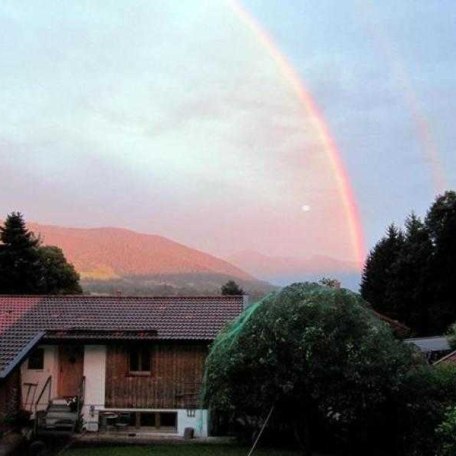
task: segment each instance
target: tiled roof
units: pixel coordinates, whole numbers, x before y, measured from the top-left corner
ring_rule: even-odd
[[[131,339],[134,333],[138,333],[138,338],[151,338],[166,340],[212,340],[228,321],[233,319],[243,311],[243,296],[191,297],[108,297],[79,295],[81,296],[0,296],[0,378],[5,375],[20,355],[34,339],[49,332],[49,337],[58,338],[92,337],[95,333],[102,334],[102,338]]]

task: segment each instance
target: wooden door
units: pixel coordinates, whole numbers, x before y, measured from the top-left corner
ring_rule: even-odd
[[[75,396],[79,393],[79,389],[83,376],[83,361],[84,355],[83,346],[59,346],[59,372],[58,393],[59,397],[64,397]]]

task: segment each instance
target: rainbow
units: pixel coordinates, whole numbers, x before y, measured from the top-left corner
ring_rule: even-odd
[[[448,180],[443,168],[439,152],[430,123],[422,108],[409,76],[397,50],[381,26],[381,21],[379,16],[376,12],[374,5],[371,1],[358,1],[357,4],[361,14],[357,16],[364,20],[366,30],[369,34],[372,41],[387,61],[390,67],[392,76],[397,84],[401,87],[404,103],[408,108],[418,136],[423,152],[425,162],[429,163],[431,169],[431,173],[434,190],[436,193],[441,194],[448,188]]]
[[[324,118],[316,103],[287,58],[279,49],[277,45],[268,33],[238,0],[228,0],[230,7],[236,15],[251,31],[262,46],[269,54],[292,89],[311,120],[312,125],[328,157],[340,196],[342,201],[343,209],[347,219],[348,229],[357,266],[361,271],[365,258],[365,247],[363,230],[357,204],[348,174],[343,164],[340,153],[334,139],[331,134]]]

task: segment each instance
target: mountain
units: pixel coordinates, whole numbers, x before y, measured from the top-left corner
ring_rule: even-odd
[[[356,264],[321,255],[315,255],[309,258],[289,257],[280,257],[270,256],[254,251],[243,251],[227,257],[227,261],[255,276],[267,281],[282,286],[297,281],[315,281],[328,276],[340,280],[343,286],[357,291],[359,286],[360,272]]]
[[[40,236],[44,245],[56,245],[63,250],[68,261],[72,263],[80,274],[84,291],[106,293],[120,292],[128,294],[211,294],[218,293],[222,284],[231,279],[239,283],[245,290],[255,296],[264,295],[275,287],[258,280],[248,273],[226,261],[158,235],[144,234],[121,228],[72,228],[32,223],[28,227]]]

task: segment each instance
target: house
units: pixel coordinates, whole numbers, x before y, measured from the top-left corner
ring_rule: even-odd
[[[413,345],[418,348],[423,355],[430,364],[443,357],[450,353],[451,350],[448,341],[446,337],[442,336],[433,336],[431,337],[425,337],[413,338],[405,339],[405,342]]]
[[[89,431],[96,431],[111,424],[128,425],[129,429],[166,432],[182,435],[187,427],[193,428],[196,435],[206,436],[208,432],[208,417],[200,402],[200,393],[208,347],[222,328],[241,313],[246,303],[243,296],[191,297],[107,297],[82,296],[0,296],[0,413],[5,414],[17,407],[19,399],[22,407],[37,416],[51,404],[57,409],[68,406],[71,401],[76,401],[81,408],[83,427]]]

